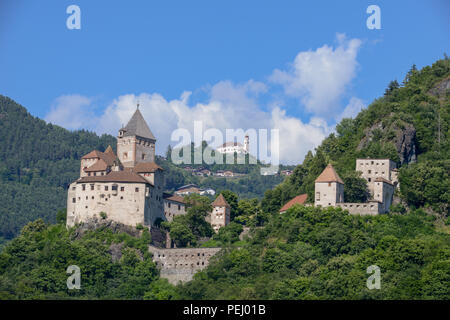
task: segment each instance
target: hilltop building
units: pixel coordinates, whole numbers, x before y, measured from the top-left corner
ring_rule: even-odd
[[[366,179],[371,198],[367,203],[348,203],[344,202],[344,183],[330,163],[315,181],[315,205],[325,207],[329,206],[340,207],[348,211],[353,214],[372,215],[389,212],[393,197],[395,187],[398,182],[398,177],[395,162],[389,159],[356,159],[356,170],[361,172],[361,176]]]
[[[224,144],[217,148],[217,152],[224,154],[234,153],[241,154],[248,154],[249,152],[249,137],[247,134],[244,139],[244,145],[238,142],[225,142]]]
[[[215,194],[215,190],[210,188],[201,188],[194,184],[189,184],[178,188],[175,192],[176,195],[181,196],[186,196],[192,194],[206,195],[210,195],[214,196]]]
[[[159,218],[165,220],[163,195],[164,183],[163,169],[154,162],[155,156],[155,146],[156,140],[138,108],[127,125],[119,130],[117,141],[117,156],[110,146],[103,152],[93,150],[81,158],[80,173],[80,178],[70,184],[68,191],[67,208],[67,226],[72,226],[78,223],[84,222],[92,218],[106,215],[105,218],[128,225],[135,226],[139,224],[150,226]]]

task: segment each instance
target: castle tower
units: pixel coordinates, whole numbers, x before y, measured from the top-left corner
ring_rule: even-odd
[[[136,164],[144,162],[155,162],[155,145],[156,139],[149,128],[139,109],[139,104],[138,107],[126,126],[120,129],[119,131],[117,143],[117,154],[124,167],[129,168],[133,168]]]
[[[344,183],[335,170],[333,166],[330,163],[319,176],[315,181],[315,206],[321,205],[322,207],[333,206],[344,201]]]
[[[230,206],[222,194],[219,195],[212,203],[213,210],[209,215],[208,219],[212,227],[217,234],[220,228],[225,226],[230,223],[230,212],[231,208]]]
[[[247,134],[244,139],[244,151],[245,153],[249,153],[249,137]]]

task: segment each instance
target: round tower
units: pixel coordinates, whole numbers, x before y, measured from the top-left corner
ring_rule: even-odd
[[[244,149],[245,153],[249,153],[249,137],[247,134],[244,139]]]

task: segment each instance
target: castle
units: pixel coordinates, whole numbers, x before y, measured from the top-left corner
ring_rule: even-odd
[[[154,226],[157,219],[172,221],[175,216],[186,214],[186,204],[182,196],[168,194],[164,192],[164,178],[163,169],[155,163],[155,147],[156,139],[144,119],[138,107],[126,126],[120,129],[117,138],[117,156],[109,145],[105,152],[94,150],[81,157],[80,178],[70,184],[68,191],[67,206],[67,226],[70,227],[97,217],[111,220],[126,225],[135,226],[140,225],[149,227]],[[207,218],[216,232],[230,222],[230,206],[223,197],[219,196],[212,204],[213,210]]]
[[[80,178],[69,185],[67,203],[67,226],[72,226],[76,224],[101,215],[117,222],[132,226],[141,225],[151,226],[159,218],[165,221],[163,192],[164,184],[163,169],[155,163],[155,146],[156,140],[138,108],[127,125],[119,130],[117,141],[117,156],[110,146],[103,153],[95,149],[81,158]]]
[[[398,184],[398,173],[395,162],[389,159],[356,159],[356,171],[361,172],[361,176],[366,180],[370,194],[370,200],[365,203],[348,203],[344,202],[344,183],[330,163],[315,181],[315,206],[320,206],[325,207],[329,206],[340,207],[352,214],[373,215],[389,212],[392,201],[395,188]]]

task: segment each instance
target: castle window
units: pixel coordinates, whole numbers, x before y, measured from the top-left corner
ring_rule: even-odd
[[[120,191],[124,191],[124,187],[121,187]]]
[[[104,172],[101,172],[102,177],[104,174]]]
[[[76,190],[76,189],[75,185],[73,188],[72,186],[72,190]]]
[[[92,199],[94,199],[94,196],[92,196]]]
[[[75,203],[76,202],[76,198],[72,198],[72,203]]]
[[[168,203],[168,208],[171,208],[171,203]]]
[[[88,196],[86,196],[86,200],[88,200]]]
[[[178,206],[178,210],[181,210],[181,206],[179,204]]]
[[[117,191],[117,185],[113,185],[112,187],[112,191]]]
[[[105,191],[108,191],[108,186],[105,186]]]
[[[91,173],[89,171],[88,176],[91,176]]]
[[[142,160],[146,159],[145,158],[145,154],[142,154]]]
[[[95,175],[93,176],[96,176],[96,172],[92,173]]]
[[[123,153],[123,158],[126,159],[128,158],[128,153],[126,152]]]
[[[85,206],[86,210],[88,207],[89,206]]]
[[[135,188],[135,192],[139,192],[139,188]]]
[[[374,163],[374,161],[371,161],[372,166]]]
[[[94,184],[91,184],[91,191],[95,190],[94,189]]]
[[[320,192],[316,192],[316,201],[320,201]]]
[[[121,196],[120,199],[123,200],[123,196]]]
[[[371,182],[371,178],[368,178],[368,182]]]
[[[368,173],[371,174],[371,170],[368,170]]]

